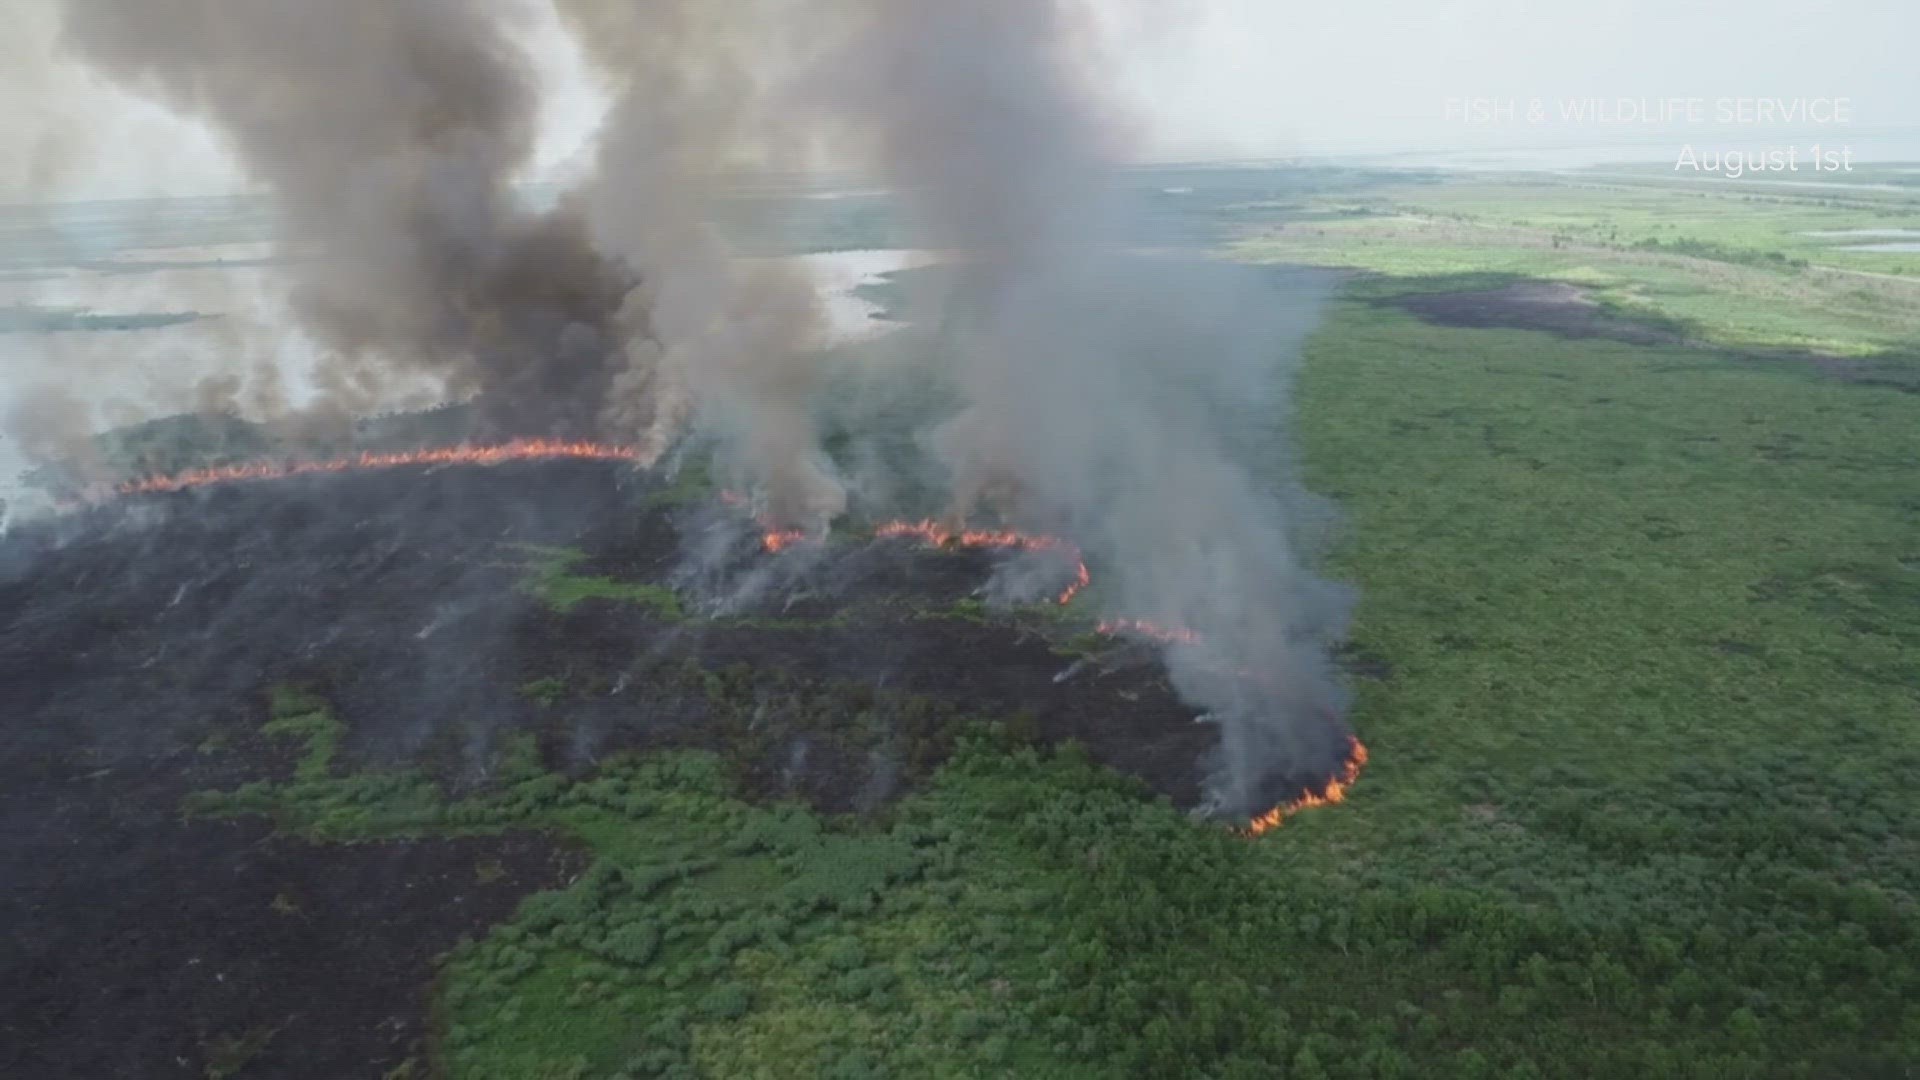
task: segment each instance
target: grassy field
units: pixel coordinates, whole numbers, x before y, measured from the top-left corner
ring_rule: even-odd
[[[1680,325],[1702,340],[1738,348],[1789,348],[1853,356],[1910,355],[1920,337],[1920,253],[1850,250],[1873,238],[1814,234],[1920,228],[1920,189],[1850,192],[1716,181],[1678,184],[1659,174],[1596,174],[1489,176],[1379,186],[1353,198],[1317,197],[1311,218],[1285,213],[1243,225],[1235,249],[1242,258],[1352,267],[1403,276],[1436,276],[1478,272],[1514,274],[1577,284],[1616,310]]]
[[[1750,362],[1721,351],[1426,325],[1382,299],[1446,284],[1420,275],[1499,271],[1580,281],[1620,304],[1684,320],[1706,340],[1901,356],[1920,340],[1919,284],[1818,272],[1819,246],[1780,239],[1911,212],[1551,184],[1409,188],[1366,215],[1295,224],[1243,241],[1241,253],[1386,270],[1335,304],[1311,348],[1295,420],[1311,487],[1339,501],[1349,519],[1333,570],[1364,592],[1354,646],[1382,675],[1361,685],[1353,722],[1374,753],[1348,804],[1305,813],[1255,841],[1195,822],[1072,752],[1037,752],[1003,726],[983,723],[929,786],[877,818],[840,820],[737,799],[724,761],[691,753],[621,761],[578,783],[544,772],[526,752],[504,764],[499,790],[458,800],[417,777],[342,775],[329,754],[341,734],[325,703],[282,694],[269,731],[309,746],[293,779],[196,799],[196,813],[272,813],[291,831],[337,840],[406,833],[548,828],[587,848],[593,868],[447,960],[436,988],[438,1048],[416,1075],[574,1077],[1912,1077],[1920,1063],[1920,689],[1920,395],[1832,378],[1812,364]],[[568,602],[658,601],[605,586]]]

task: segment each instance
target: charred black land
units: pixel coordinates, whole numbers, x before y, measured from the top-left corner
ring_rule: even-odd
[[[487,467],[405,468],[227,484],[119,501],[9,539],[0,691],[10,714],[37,718],[12,749],[38,757],[84,750],[108,768],[257,726],[265,693],[277,684],[305,687],[333,702],[351,732],[344,754],[360,766],[422,765],[457,783],[484,783],[489,754],[506,732],[537,731],[553,765],[579,768],[614,750],[667,745],[749,750],[741,766],[773,795],[803,797],[821,809],[849,809],[875,764],[771,765],[834,751],[843,722],[882,712],[1021,721],[1041,740],[1080,739],[1098,758],[1191,806],[1212,732],[1174,698],[1148,649],[1110,639],[1069,679],[1084,630],[1037,606],[992,614],[973,595],[1000,556],[988,551],[933,552],[911,542],[838,537],[816,550],[767,555],[750,520],[704,503],[677,506],[653,477],[616,462],[530,462]],[[751,703],[760,720],[735,733],[722,716],[734,696]],[[692,535],[722,554],[689,555]],[[890,753],[876,730],[875,758]],[[771,721],[790,702],[807,706]]]

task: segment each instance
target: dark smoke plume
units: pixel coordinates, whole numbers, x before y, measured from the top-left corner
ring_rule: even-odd
[[[247,174],[271,190],[291,240],[319,242],[327,257],[301,266],[293,300],[300,319],[329,355],[316,374],[323,400],[347,410],[363,408],[391,384],[422,372],[438,379],[451,396],[475,395],[488,427],[514,434],[586,434],[598,430],[608,390],[628,366],[625,342],[646,328],[620,323],[625,300],[637,283],[629,268],[597,251],[576,204],[534,214],[518,204],[509,185],[535,146],[538,87],[510,33],[510,7],[471,0],[257,0],[234,4],[202,0],[68,0],[64,41],[71,52],[116,83],[211,123],[224,135]]]
[[[638,440],[651,461],[696,422],[720,437],[727,463],[763,495],[767,519],[821,530],[844,506],[844,493],[818,450],[809,408],[826,329],[810,283],[797,270],[733,259],[708,224],[711,188],[764,167],[782,132],[803,127],[779,107],[779,19],[802,9],[790,4],[557,0],[615,100],[598,141],[598,171],[546,212],[528,211],[511,186],[534,149],[540,90],[514,37],[530,13],[515,0],[260,0],[235,7],[198,0],[67,0],[66,42],[73,53],[119,84],[214,124],[281,209],[290,239],[317,242],[327,257],[301,266],[292,302],[303,325],[328,353],[314,369],[320,397],[308,416],[349,417],[429,375],[448,397],[476,399],[485,435],[595,435]],[[199,395],[217,404],[236,400],[234,387],[221,384]]]

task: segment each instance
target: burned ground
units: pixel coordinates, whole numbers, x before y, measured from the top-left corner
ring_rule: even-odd
[[[1470,328],[1503,328],[1545,331],[1571,337],[1601,337],[1649,346],[1680,344],[1686,339],[1673,329],[1630,319],[1609,311],[1577,286],[1562,282],[1521,280],[1500,287],[1459,291],[1411,293],[1394,298],[1394,303],[1434,325]]]
[[[1498,286],[1397,293],[1381,300],[1437,326],[1476,329],[1513,329],[1539,331],[1573,339],[1598,338],[1639,346],[1697,348],[1706,353],[1742,362],[1810,368],[1824,377],[1851,384],[1920,394],[1920,383],[1911,356],[1888,355],[1875,357],[1844,356],[1799,349],[1763,348],[1733,349],[1707,342],[1684,323],[1643,314],[1625,314],[1595,300],[1585,289],[1565,282],[1521,278]],[[1483,279],[1486,275],[1463,275],[1462,281]]]
[[[170,758],[147,767],[68,775],[53,767],[27,778],[8,768],[0,916],[7,928],[0,958],[0,1073],[22,1077],[380,1076],[428,1053],[428,992],[436,956],[510,916],[523,895],[563,883],[573,859],[543,836],[323,845],[274,836],[267,821],[184,820],[175,808],[193,764]]]
[[[520,896],[563,879],[569,857],[536,838],[423,839],[324,848],[273,833],[270,823],[183,816],[189,794],[293,773],[294,754],[259,732],[273,688],[298,685],[325,700],[346,725],[342,769],[419,769],[455,790],[484,788],[513,732],[534,732],[547,766],[580,773],[619,750],[693,746],[721,751],[750,797],[803,799],[821,810],[873,812],[932,773],[969,726],[991,721],[1020,740],[1084,742],[1092,756],[1186,806],[1198,801],[1202,759],[1217,735],[1172,695],[1151,648],[1095,638],[1045,603],[993,613],[971,596],[1000,556],[844,536],[808,550],[768,556],[750,524],[709,505],[668,507],[650,478],[612,462],[539,462],[487,468],[403,469],[236,483],[120,501],[17,533],[0,545],[0,707],[12,720],[0,757],[6,788],[0,867],[9,935],[0,974],[8,1075],[205,1075],[251,1062],[258,1076],[376,1075],[420,1052],[433,957],[509,913]],[[665,590],[694,530],[717,534],[729,551],[702,584],[731,605]],[[772,582],[762,593],[741,590],[758,573]]]

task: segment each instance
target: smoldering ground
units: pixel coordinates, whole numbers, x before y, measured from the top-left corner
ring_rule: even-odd
[[[1300,541],[1321,512],[1298,493],[1280,446],[1290,368],[1318,307],[1313,284],[1209,266],[1122,259],[1133,211],[1109,181],[1110,168],[1133,153],[1129,120],[1102,76],[1099,22],[1072,0],[836,0],[723,5],[566,0],[559,5],[612,100],[590,173],[547,210],[531,210],[512,193],[535,142],[541,90],[516,39],[534,1],[356,0],[328,6],[273,0],[232,9],[191,0],[67,0],[63,37],[72,55],[112,82],[212,124],[277,207],[287,241],[319,240],[328,255],[288,268],[299,329],[319,346],[311,379],[325,415],[348,416],[421,375],[476,405],[481,435],[580,434],[639,441],[652,456],[693,430],[719,438],[724,470],[750,488],[767,523],[823,531],[856,496],[889,488],[861,471],[881,433],[851,432],[835,463],[820,447],[821,322],[810,288],[787,272],[737,261],[706,222],[713,188],[787,167],[824,147],[888,186],[928,244],[953,253],[939,361],[959,407],[920,433],[950,516],[995,519],[1071,537],[1100,568],[1102,611],[1189,629],[1198,641],[1166,653],[1175,686],[1222,729],[1208,781],[1210,807],[1232,817],[1264,810],[1279,779],[1336,763],[1345,699],[1327,653],[1343,632],[1348,596],[1312,573]]]

